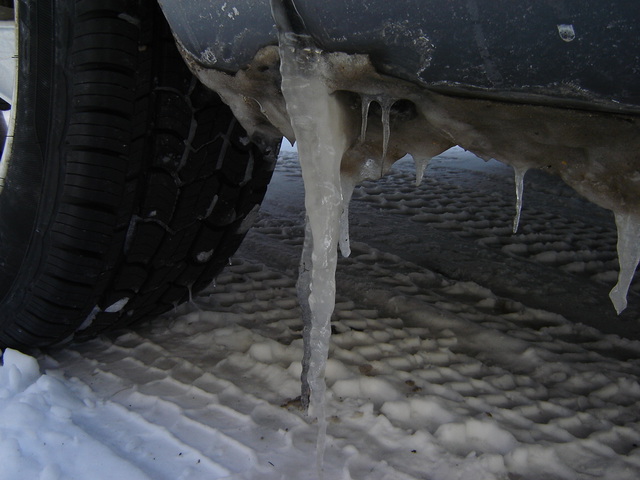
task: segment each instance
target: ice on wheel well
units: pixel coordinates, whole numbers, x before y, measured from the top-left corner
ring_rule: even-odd
[[[266,47],[259,52],[250,66],[232,75],[204,68],[193,60],[189,65],[206,85],[219,92],[251,135],[261,137],[284,135],[298,144],[307,190],[329,202],[339,202],[339,246],[348,255],[348,205],[352,190],[362,180],[380,178],[398,159],[409,153],[416,159],[418,182],[428,159],[457,144],[484,159],[495,159],[514,167],[517,202],[513,228],[517,231],[524,193],[522,181],[527,170],[538,169],[557,175],[587,199],[614,212],[619,235],[618,252],[621,267],[618,282],[611,292],[611,299],[618,313],[625,308],[627,291],[640,257],[640,119],[635,115],[458,97],[443,95],[377,72],[367,56],[321,51],[309,37],[297,36],[299,44]],[[307,121],[310,125],[325,117],[330,118],[331,129],[325,134],[318,130],[314,141],[323,144],[315,147],[307,145],[294,131]],[[313,92],[295,102],[281,94],[283,85],[302,85],[310,80],[314,82]],[[293,75],[280,68],[282,52],[288,49],[297,58],[290,63],[299,71]],[[317,177],[309,170],[322,168],[318,163],[326,165],[327,174]],[[308,155],[314,155],[309,168],[304,167]],[[318,154],[317,148],[326,149],[330,154]],[[300,112],[295,120],[291,111]]]

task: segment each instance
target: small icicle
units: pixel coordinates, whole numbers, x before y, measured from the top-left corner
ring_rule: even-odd
[[[524,183],[524,177],[528,170],[526,167],[514,166],[515,181],[516,193],[516,214],[514,218],[512,232],[516,234],[519,226],[520,220],[523,201]]]
[[[368,124],[368,117],[370,106],[374,100],[371,96],[363,95],[361,98],[361,129],[359,141],[360,143],[364,143],[366,138],[366,132]]]
[[[382,153],[381,164],[384,169],[384,163],[386,159],[390,134],[390,112],[395,100],[388,98],[384,98],[381,102],[382,113],[383,135],[383,151]]]
[[[356,180],[352,175],[341,174],[341,182],[343,201],[343,208],[340,220],[340,234],[339,245],[341,254],[345,258],[349,257],[351,253],[350,243],[349,222],[349,207],[351,198],[356,185]]]
[[[424,175],[424,173],[429,164],[431,160],[431,157],[427,157],[413,156],[414,160],[416,169],[416,177],[415,186],[418,187],[421,185]]]
[[[640,260],[640,214],[614,212],[618,235],[617,248],[618,256],[620,267],[617,283],[611,291],[609,296],[618,314],[620,314],[627,306],[627,298],[628,290]]]

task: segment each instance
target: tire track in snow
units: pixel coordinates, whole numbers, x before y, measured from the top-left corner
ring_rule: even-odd
[[[349,473],[352,478],[420,478],[426,464],[434,469],[468,457],[473,451],[485,460],[501,453],[488,437],[502,438],[507,450],[516,442],[518,447],[507,452],[513,464],[526,462],[519,457],[563,451],[583,461],[588,454],[611,469],[610,455],[635,457],[633,444],[640,441],[638,418],[629,421],[637,401],[637,360],[619,363],[587,349],[595,340],[615,351],[624,342],[572,327],[556,318],[540,332],[539,325],[549,323],[543,312],[528,311],[484,316],[484,321],[506,324],[494,331],[516,336],[502,340],[502,348],[528,341],[524,364],[515,369],[509,356],[497,363],[491,352],[465,347],[463,327],[473,326],[469,321],[445,311],[435,318],[413,319],[386,315],[378,304],[365,297],[364,304],[342,298],[338,303],[327,381],[334,400],[330,402],[329,457]],[[111,398],[134,412],[145,409],[147,422],[163,425],[178,437],[187,424],[195,427],[202,435],[192,439],[194,448],[202,448],[202,444],[241,442],[256,459],[246,463],[236,460],[233,470],[242,478],[258,478],[255,468],[259,458],[271,458],[267,463],[284,455],[277,448],[297,452],[298,460],[313,455],[313,426],[307,426],[301,413],[281,408],[281,375],[288,375],[292,384],[300,371],[291,366],[292,358],[301,355],[298,332],[290,327],[292,313],[273,305],[289,294],[269,287],[281,274],[242,263],[231,267],[228,274],[198,304],[215,302],[217,293],[227,302],[238,284],[251,286],[249,295],[228,305],[231,317],[214,319],[206,326],[210,314],[195,312],[165,320],[136,334],[126,334],[98,353],[93,343],[77,347],[83,356],[95,357],[102,379],[118,374],[109,390],[128,385],[134,393],[119,392]],[[368,281],[379,279],[387,288],[414,291],[411,287],[426,281],[414,272],[413,280],[388,270],[394,260],[357,244],[353,261],[359,264],[358,278],[369,268]],[[190,328],[196,350],[209,343],[210,358],[183,360],[171,349],[180,344],[175,337],[189,333]],[[306,445],[302,450],[285,445],[275,448],[272,440],[263,452],[255,445],[269,428],[274,436],[286,426],[289,445]],[[467,315],[487,294],[469,284],[464,295]],[[251,415],[259,405],[274,414],[261,431]],[[230,440],[220,433],[244,425],[250,438]],[[560,344],[553,337],[554,329],[576,337],[581,342]],[[445,297],[449,285],[435,298],[440,308],[456,304]],[[272,304],[272,314],[264,316],[264,309],[256,309],[255,300]],[[365,464],[373,458],[385,458],[386,464],[367,463],[374,471],[365,473]],[[246,326],[229,328],[229,322],[240,316]],[[277,371],[270,381],[258,381],[268,371]],[[535,327],[518,327],[519,317]],[[465,289],[463,285],[453,292],[458,299]],[[153,411],[145,402],[163,405]],[[621,385],[610,385],[614,375],[618,377]],[[639,347],[632,343],[626,345],[630,353]],[[488,464],[488,475],[500,466]],[[468,468],[479,459],[471,455]],[[536,315],[542,315],[541,323],[535,326]],[[187,357],[198,357],[198,351],[187,353]],[[204,314],[204,323],[196,320]]]
[[[102,354],[83,349],[81,359],[93,358],[92,377],[99,377],[101,381],[91,386],[107,396],[111,403],[125,408],[131,413],[133,418],[138,417],[158,429],[157,437],[171,436],[175,443],[173,450],[180,450],[180,457],[198,459],[198,470],[193,478],[222,478],[235,473],[248,471],[258,464],[256,454],[263,450],[265,445],[287,447],[287,443],[270,428],[263,428],[253,419],[265,414],[263,410],[268,406],[244,392],[239,390],[231,383],[216,377],[179,358],[152,341],[135,333],[131,333],[117,339],[116,343],[109,345]],[[67,373],[84,377],[88,374],[74,368],[74,362],[68,368]],[[154,472],[154,478],[177,478],[166,472]],[[276,422],[279,428],[289,428],[287,422]],[[87,345],[95,347],[96,340]],[[73,355],[77,361],[81,356]]]
[[[340,261],[338,280],[339,296],[333,322],[333,339],[327,372],[329,421],[326,479],[525,479],[554,478],[571,480],[599,478],[636,479],[640,474],[640,343],[569,322],[556,313],[534,309],[471,281],[455,281],[385,250],[377,250],[368,242],[354,243],[352,257]],[[53,355],[70,377],[75,375],[92,388],[97,396],[116,403],[134,418],[141,417],[167,444],[187,444],[232,472],[232,479],[316,479],[313,464],[316,429],[291,401],[298,394],[301,351],[301,328],[294,287],[302,231],[296,211],[290,210],[281,218],[266,204],[265,213],[232,264],[199,299],[133,334],[113,335]],[[236,453],[226,457],[210,449],[215,444]],[[291,175],[284,180],[295,182],[295,168],[285,166]],[[108,437],[109,431],[95,433]]]

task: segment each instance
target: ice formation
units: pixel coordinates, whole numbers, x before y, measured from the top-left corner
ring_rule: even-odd
[[[640,160],[640,121],[631,115],[602,113],[443,95],[377,72],[366,55],[322,51],[304,32],[300,21],[292,21],[282,5],[274,0],[272,7],[278,30],[279,47],[268,46],[258,53],[252,64],[232,75],[204,68],[194,60],[189,65],[203,83],[219,93],[254,141],[283,135],[297,143],[305,190],[306,228],[298,282],[298,294],[303,313],[304,353],[302,375],[302,402],[306,405],[308,398],[319,421],[318,460],[322,458],[326,426],[324,415],[325,384],[323,378],[329,347],[331,317],[335,302],[335,275],[338,247],[345,256],[350,254],[348,206],[354,187],[363,179],[378,179],[401,157],[410,153],[416,161],[416,185],[420,183],[429,159],[457,144],[483,158],[494,158],[515,167],[516,213],[512,231],[517,232],[522,204],[524,174],[528,169],[539,168],[561,176],[565,182],[594,203],[614,211],[618,225],[619,237],[618,249],[621,266],[618,283],[610,295],[618,312],[625,308],[628,288],[638,263],[640,231]]]
[[[330,322],[335,303],[335,274],[340,220],[343,210],[343,200],[340,171],[342,158],[348,146],[347,127],[341,106],[324,81],[325,75],[321,52],[308,43],[307,38],[288,33],[280,36],[282,90],[297,143],[305,189],[305,204],[307,215],[307,224],[303,258],[311,258],[311,263],[305,267],[298,287],[309,297],[305,302],[308,306],[304,337],[308,359],[305,366],[306,382],[319,427],[317,455],[320,472],[325,447],[326,429],[324,372],[328,355],[331,327]]]
[[[315,45],[309,36],[296,35],[307,43],[297,57],[298,66],[320,90],[308,86],[309,97],[300,100],[316,105],[307,107],[308,112],[321,107],[334,118],[329,127],[341,124],[347,129],[339,132],[343,157],[340,162],[337,151],[331,151],[332,165],[332,193],[326,198],[339,197],[338,191],[342,189],[341,207],[335,209],[345,213],[349,190],[363,178],[378,178],[398,159],[408,153],[417,159],[417,183],[421,177],[421,166],[430,158],[456,145],[487,159],[492,158],[514,166],[522,172],[536,167],[557,175],[584,197],[616,214],[640,216],[640,159],[640,119],[630,114],[600,112],[505,101],[444,95],[412,83],[379,74],[366,55],[324,52]],[[287,12],[281,2],[273,1],[274,17],[280,29],[280,46],[266,46],[257,53],[252,63],[232,75],[204,67],[186,51],[182,51],[192,71],[206,85],[217,92],[231,108],[254,142],[286,136],[292,142],[296,140],[291,112],[281,86],[288,81],[280,67],[280,60],[288,41],[296,36],[288,23]],[[341,246],[348,252],[346,215],[344,215]],[[622,269],[621,278],[635,267],[631,264]],[[625,263],[629,255],[621,255],[621,263]],[[296,28],[303,29],[303,23],[298,19]],[[381,112],[377,117],[370,113],[375,109]]]
[[[609,295],[618,314],[622,312],[627,306],[627,294],[635,272],[640,261],[640,215],[636,215],[629,213],[616,213],[615,217],[618,234],[617,248],[620,268],[617,284],[614,286]]]
[[[366,133],[368,124],[368,120],[369,112],[371,104],[374,100],[374,99],[366,95],[361,98],[361,118],[362,120],[361,125],[360,142],[363,143],[366,141]]]
[[[343,206],[340,218],[340,234],[339,243],[340,251],[343,257],[349,257],[351,253],[349,226],[349,205],[351,196],[355,186],[350,178],[343,178],[341,185],[343,196]]]
[[[514,219],[512,232],[516,234],[519,226],[522,208],[523,201],[524,185],[524,177],[529,168],[524,168],[513,165],[514,171],[516,194],[516,213]]]
[[[312,250],[312,235],[308,217],[305,222],[305,231],[302,256],[300,260],[298,277],[296,286],[298,301],[300,305],[303,324],[303,351],[301,381],[301,402],[304,409],[308,409],[310,398],[309,371],[309,363],[311,355],[311,345],[309,341],[312,324],[312,317],[309,302],[311,282]]]
[[[383,136],[383,149],[382,153],[381,162],[383,165],[387,155],[391,129],[390,122],[390,116],[391,108],[395,102],[394,99],[388,98],[383,98],[381,102],[382,112]],[[381,175],[383,173],[381,170]]]
[[[425,157],[414,155],[414,160],[416,168],[416,177],[415,186],[418,187],[421,185],[424,175],[425,171],[427,168],[431,160],[431,157]]]

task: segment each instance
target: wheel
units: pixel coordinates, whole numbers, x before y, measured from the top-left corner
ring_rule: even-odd
[[[265,193],[277,155],[278,142],[250,139],[218,96],[198,83],[183,63],[155,0],[16,0],[14,4],[1,0],[14,9],[17,28],[17,81],[12,94],[2,96],[10,114],[2,124],[7,133],[0,166],[0,347],[45,347],[76,338],[85,338],[159,315],[206,286],[219,273],[239,245]]]

